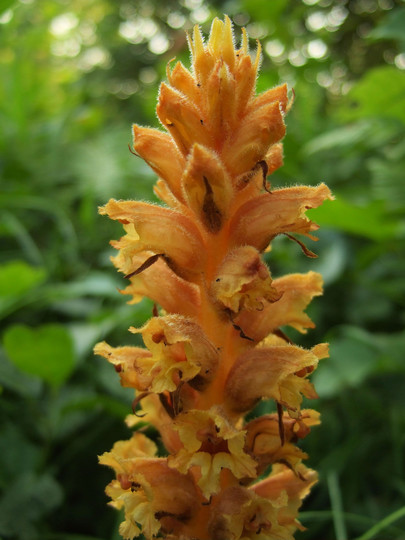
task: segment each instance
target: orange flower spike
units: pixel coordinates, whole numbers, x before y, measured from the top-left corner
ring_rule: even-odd
[[[274,189],[266,178],[283,164],[282,140],[286,130],[284,119],[292,104],[285,83],[255,96],[255,84],[261,56],[260,43],[252,57],[244,28],[240,47],[235,46],[231,21],[227,16],[223,22],[215,18],[207,41],[196,26],[188,40],[192,56],[191,71],[179,62],[167,65],[167,83],[161,84],[156,112],[165,131],[133,125],[134,151],[159,175],[154,190],[164,205],[110,200],[99,212],[123,223],[124,236],[111,244],[119,251],[113,262],[129,282],[121,292],[130,296],[131,305],[146,297],[154,301],[153,317],[140,328],[130,328],[131,332],[141,334],[145,347],[113,347],[102,341],[94,351],[108,360],[118,372],[122,385],[135,390],[134,409],[140,409],[126,418],[127,426],[136,430],[131,440],[117,442],[111,451],[100,456],[100,462],[112,468],[117,476],[106,489],[113,506],[123,510],[124,520],[119,530],[124,539],[164,537],[168,540],[291,540],[299,526],[298,509],[317,476],[302,464],[308,456],[297,445],[319,422],[318,412],[301,408],[303,396],[309,399],[318,397],[309,377],[321,359],[329,355],[326,343],[305,349],[294,344],[283,329],[289,326],[302,333],[315,326],[305,311],[312,299],[322,293],[321,275],[311,272],[274,278],[262,255],[276,235],[284,234],[299,245],[306,256],[315,256],[295,235],[303,235],[314,241],[318,225],[306,217],[306,211],[333,197],[326,185]],[[245,422],[244,416],[263,398],[275,402],[277,412]],[[154,427],[168,455],[157,458],[157,446],[141,432],[146,424]],[[267,479],[258,478],[270,469]]]

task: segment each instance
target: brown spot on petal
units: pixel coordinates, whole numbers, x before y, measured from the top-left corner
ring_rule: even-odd
[[[204,223],[209,230],[213,233],[217,233],[221,229],[222,223],[222,215],[219,209],[214,200],[212,188],[207,178],[204,176],[203,178],[206,191],[204,198],[202,210],[203,212]]]

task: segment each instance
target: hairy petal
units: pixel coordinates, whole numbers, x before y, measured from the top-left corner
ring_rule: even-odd
[[[250,114],[243,120],[239,129],[224,150],[223,155],[224,162],[228,165],[231,174],[236,176],[248,171],[259,161],[264,159],[271,145],[281,140],[285,134],[285,124],[279,102],[275,102],[263,106]]]
[[[143,297],[147,297],[151,299],[169,313],[179,313],[185,316],[196,317],[201,301],[199,288],[195,285],[181,278],[170,269],[161,256],[153,264],[141,272],[130,277],[130,283],[125,289],[119,291],[123,294],[131,295],[132,299],[128,302],[131,304],[141,301]],[[132,258],[132,263],[135,268],[139,268],[154,255],[150,252],[145,255],[134,255]],[[182,299],[181,303],[178,300],[180,295]]]
[[[310,208],[317,208],[324,200],[332,198],[330,191],[324,183],[316,187],[299,187],[285,188],[262,194],[252,199],[241,206],[232,219],[231,224],[233,232],[233,241],[235,245],[249,244],[255,247],[260,251],[264,250],[272,239],[277,235],[283,233],[299,233],[314,238],[310,233],[318,229],[317,225],[305,216],[305,211]]]
[[[306,368],[314,369],[317,365],[319,360],[327,355],[327,344],[320,344],[309,350],[291,345],[282,345],[270,347],[257,347],[242,354],[235,362],[228,376],[225,387],[226,402],[231,411],[238,412],[244,412],[253,407],[258,400],[265,397],[274,399],[284,405],[293,413],[298,411],[302,399],[301,392],[309,398],[312,388],[307,380],[295,374]]]
[[[139,369],[138,364],[146,360],[151,362],[151,353],[148,351],[139,347],[127,346],[113,348],[105,342],[99,342],[94,348],[94,353],[105,358],[113,364],[120,377],[122,387],[128,387],[143,391],[148,390],[152,382],[152,376]]]
[[[176,455],[169,457],[169,465],[177,469],[181,472],[185,472],[194,466],[198,467],[200,471],[200,476],[198,484],[206,498],[219,491],[220,485],[220,478],[222,469],[229,469],[237,478],[250,477],[255,477],[256,463],[243,449],[245,437],[245,432],[237,429],[229,422],[220,409],[215,407],[208,411],[189,411],[178,416],[174,425],[184,446]]]
[[[182,177],[182,184],[185,197],[189,206],[210,232],[216,233],[221,227],[224,221],[228,216],[229,205],[233,194],[231,180],[225,168],[217,154],[208,148],[195,144],[192,148],[187,161],[187,165]]]
[[[183,201],[179,180],[184,169],[185,163],[184,157],[178,150],[172,138],[167,134],[155,129],[133,125],[133,131],[134,141],[133,148],[148,164],[154,170],[157,175],[165,181],[173,194],[179,201]]]
[[[201,267],[202,255],[205,251],[203,241],[196,225],[188,218],[179,212],[148,203],[133,201],[116,201],[112,199],[105,206],[100,208],[100,214],[106,214],[112,219],[123,221],[127,234],[112,245],[121,251],[120,256],[116,259],[117,267],[127,275],[135,270],[132,260],[133,256],[141,252],[148,251],[158,254],[163,254],[171,261],[179,272],[187,274],[198,272]]]
[[[273,304],[267,304],[261,312],[257,312],[249,313],[241,312],[236,322],[244,329],[245,333],[257,341],[261,341],[273,331],[283,326],[290,326],[302,333],[306,333],[308,328],[314,328],[314,324],[309,317],[304,311],[314,296],[318,296],[322,294],[322,278],[320,274],[313,272],[309,272],[306,274],[290,274],[273,280],[273,285],[280,295],[279,301]]]
[[[192,320],[180,315],[171,314],[163,317],[154,317],[140,329],[129,328],[133,333],[141,333],[145,344],[152,355],[138,362],[138,368],[151,378],[150,390],[157,393],[165,391],[174,391],[181,381],[189,381],[191,385],[194,378],[199,388],[207,384],[214,376],[218,362],[218,353],[216,348],[207,338],[199,325]]]
[[[267,267],[260,258],[260,254],[255,248],[248,246],[242,246],[230,251],[219,268],[217,275],[211,286],[212,293],[214,297],[222,306],[231,310],[232,312],[237,313],[243,308],[249,311],[256,310],[263,310],[264,306],[268,302],[273,302],[279,299],[280,295],[276,288],[273,287],[269,271]]]

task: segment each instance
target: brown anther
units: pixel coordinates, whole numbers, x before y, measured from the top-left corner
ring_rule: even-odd
[[[308,374],[312,373],[314,370],[315,369],[314,366],[307,366],[295,372],[295,375],[299,377],[304,377]]]
[[[285,341],[290,344],[294,344],[294,342],[290,339],[288,335],[283,332],[280,328],[279,328],[275,330],[274,329],[273,334],[281,338]]]
[[[152,341],[157,344],[163,341],[164,345],[167,345],[167,343],[165,335],[163,331],[159,332],[157,332],[152,335]]]

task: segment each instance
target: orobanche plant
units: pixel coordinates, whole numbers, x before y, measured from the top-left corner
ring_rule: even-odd
[[[255,96],[255,83],[261,55],[260,44],[253,58],[249,53],[247,33],[243,29],[241,47],[235,47],[231,21],[226,16],[223,22],[215,18],[207,43],[196,26],[189,41],[192,58],[191,73],[179,61],[167,70],[168,83],[162,83],[156,111],[165,131],[134,125],[134,151],[159,175],[154,191],[164,204],[110,200],[99,212],[121,222],[126,234],[112,245],[119,251],[113,262],[130,282],[124,291],[134,303],[147,296],[155,303],[152,318],[141,328],[129,328],[132,333],[140,333],[146,348],[127,346],[114,348],[103,341],[94,350],[114,365],[123,386],[135,389],[136,414],[128,416],[127,424],[136,428],[130,440],[117,442],[111,451],[100,456],[100,462],[113,468],[117,477],[106,487],[113,506],[124,511],[119,533],[127,540],[139,536],[189,540],[290,539],[300,524],[297,517],[301,502],[316,481],[316,473],[301,463],[307,456],[296,444],[320,421],[317,411],[301,409],[302,397],[313,398],[317,395],[308,377],[328,351],[325,343],[308,350],[294,344],[282,328],[290,326],[303,333],[315,325],[303,311],[313,298],[322,292],[322,279],[317,273],[292,274],[274,279],[262,256],[277,235],[285,235],[297,242],[306,255],[314,256],[294,234],[311,237],[318,227],[304,213],[332,196],[326,186],[272,189],[266,177],[282,165],[282,139],[285,133],[284,117],[290,105],[285,84]],[[273,400],[275,413],[244,419],[261,399]],[[143,433],[145,422],[157,429],[167,455],[158,455],[157,445]]]

